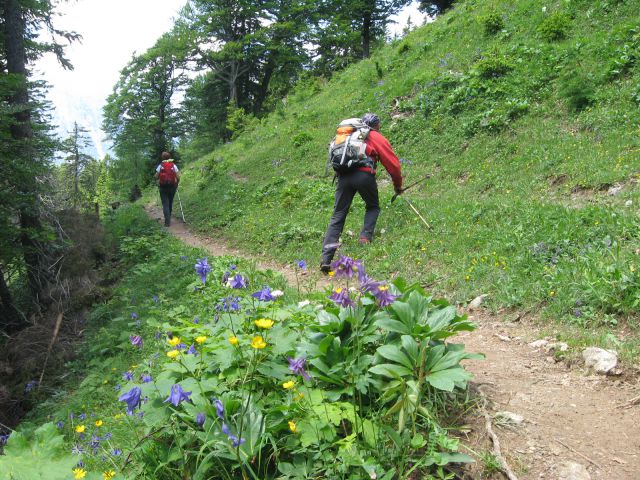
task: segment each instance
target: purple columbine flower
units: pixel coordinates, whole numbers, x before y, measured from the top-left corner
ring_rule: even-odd
[[[197,317],[194,317],[193,322],[195,324],[199,324],[200,320],[199,317],[195,316]]]
[[[328,298],[333,301],[338,305],[342,307],[351,307],[355,305],[355,302],[351,299],[347,290],[343,288],[339,287],[340,288],[336,288]]]
[[[360,285],[360,291],[364,293],[369,292],[373,293],[373,292],[377,290],[380,285],[382,285],[382,282],[378,282],[372,279],[372,278],[365,275],[365,277],[361,280]]]
[[[188,256],[186,255],[181,255],[180,258],[183,262],[184,261],[188,260]]]
[[[103,439],[106,440],[110,440],[112,437],[112,433],[108,432],[104,434]]]
[[[187,348],[186,344],[185,344],[181,342],[175,346],[175,349],[180,351],[185,349],[186,348]]]
[[[131,335],[129,338],[132,345],[136,347],[142,348],[143,346],[143,340],[141,336],[139,335]]]
[[[226,285],[231,275],[231,272],[227,271],[225,271],[222,277],[221,282],[224,285]]]
[[[26,383],[24,390],[24,393],[28,393],[33,390],[34,387],[38,385],[38,381],[34,380],[32,380]]]
[[[368,277],[366,274],[366,272],[363,261],[362,260],[358,260],[354,262],[355,264],[355,270],[356,268],[359,283],[364,283]]]
[[[185,392],[179,384],[176,384],[171,387],[171,392],[169,396],[164,402],[164,404],[168,402],[172,404],[176,407],[183,401],[190,401],[190,396],[192,392]]]
[[[120,448],[116,448],[112,450],[111,455],[116,457],[122,455],[122,450]]]
[[[115,385],[114,388],[115,391],[120,391],[121,389],[121,385],[117,384],[119,385]]]
[[[338,260],[334,261],[330,266],[331,270],[335,272],[335,278],[352,278],[354,274],[358,272],[358,263],[350,257],[345,256],[341,256]]]
[[[301,270],[305,270],[307,269],[307,265],[305,260],[304,259],[297,261],[297,265]]]
[[[56,424],[56,426],[58,429],[62,429],[64,426],[64,422],[60,421],[59,420]]]
[[[229,269],[233,271],[233,270],[237,270],[235,269],[237,268],[235,264],[230,264],[229,267]]]
[[[270,287],[266,286],[265,286],[261,291],[253,293],[252,297],[256,298],[261,301],[267,302],[275,300],[275,297],[272,296]]]
[[[82,421],[86,419],[86,414],[84,413],[82,413],[78,415],[78,419]]]
[[[234,289],[241,289],[246,288],[246,280],[239,274],[235,274],[229,281],[229,286]]]
[[[127,381],[131,381],[133,379],[133,375],[132,372],[128,371],[122,374],[122,378]]]
[[[287,357],[289,364],[289,370],[293,372],[293,373],[297,375],[301,375],[305,380],[310,380],[310,376],[305,369],[306,359],[304,358],[293,359],[292,357]]]
[[[380,285],[377,289],[372,292],[377,301],[377,302],[380,307],[384,307],[390,305],[396,300],[397,296],[392,294],[390,290],[388,285]]]
[[[153,303],[158,303],[159,299],[159,296],[158,295],[154,295],[152,298],[152,300],[155,302]]]
[[[208,263],[208,258],[201,259],[197,259],[197,263],[195,265],[196,272],[200,277],[203,284],[206,284],[206,279],[207,275],[211,272],[211,268]]]
[[[187,351],[186,353],[192,355],[196,355],[197,353],[197,351],[194,344],[191,344],[191,345]]]
[[[215,407],[217,416],[222,420],[224,420],[224,407],[222,402],[218,399],[212,399]]]
[[[206,418],[204,413],[201,412],[196,415],[196,419],[195,422],[198,427],[202,427],[204,425],[205,421]]]
[[[152,378],[150,375],[146,374],[142,374],[140,378],[143,383],[148,383],[152,382]]]
[[[132,389],[125,393],[121,395],[118,399],[120,401],[126,402],[127,406],[127,412],[129,415],[133,415],[135,409],[139,407],[141,403],[141,389],[138,387],[133,387]]]
[[[131,312],[131,319],[133,320],[137,320],[138,318],[138,317],[137,313],[133,312],[132,314]]]

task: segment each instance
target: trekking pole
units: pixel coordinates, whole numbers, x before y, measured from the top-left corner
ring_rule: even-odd
[[[398,196],[403,193],[407,190],[419,184],[428,179],[432,176],[431,174],[427,174],[426,176],[408,186],[408,187],[402,189],[400,193],[396,193],[392,196],[391,201],[392,204]]]
[[[418,217],[425,225],[430,231],[431,227],[419,212],[411,202],[405,198],[404,199],[404,200],[415,213]]]
[[[178,189],[176,189],[176,191],[180,207],[183,223],[187,224],[184,216],[183,208],[180,197]]]

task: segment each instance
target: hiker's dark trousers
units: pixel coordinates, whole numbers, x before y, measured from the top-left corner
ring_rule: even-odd
[[[177,190],[177,184],[173,185],[160,185],[159,188],[160,195],[163,208],[163,211],[165,226],[170,226],[172,211],[172,207],[175,194]]]
[[[378,216],[380,212],[377,183],[374,175],[368,172],[359,171],[339,175],[336,189],[334,210],[323,243],[322,264],[330,264],[339,245],[338,243],[354,196],[357,192],[365,203],[364,224],[359,237],[371,240],[373,236]]]

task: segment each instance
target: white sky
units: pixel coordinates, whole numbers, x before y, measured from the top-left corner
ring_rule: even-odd
[[[187,0],[72,0],[59,4],[57,11],[63,15],[54,19],[54,26],[59,29],[75,31],[83,36],[82,42],[76,42],[66,48],[66,56],[75,68],[70,71],[64,70],[57,62],[54,56],[50,54],[41,59],[35,66],[34,71],[37,77],[44,78],[51,86],[48,97],[55,107],[54,122],[60,125],[60,134],[65,137],[75,121],[89,130],[99,158],[104,156],[103,134],[100,129],[102,106],[118,80],[120,72],[130,60],[134,52],[141,53],[150,48],[161,35],[172,27],[174,18]]]
[[[66,48],[66,56],[75,68],[71,71],[65,71],[50,53],[35,64],[34,71],[36,78],[44,78],[51,86],[48,96],[54,107],[54,123],[59,125],[58,134],[63,137],[67,136],[75,121],[89,131],[96,150],[97,157],[102,158],[105,152],[104,135],[100,129],[102,108],[118,79],[120,72],[130,60],[134,52],[141,53],[151,47],[160,36],[172,27],[174,18],[187,0],[72,0],[58,3],[57,11],[62,15],[54,19],[54,26],[59,29],[74,31],[82,35],[82,42],[76,42]],[[424,16],[418,12],[415,3],[399,14],[396,26],[391,26],[392,30],[401,31],[410,15],[414,25],[420,25]]]

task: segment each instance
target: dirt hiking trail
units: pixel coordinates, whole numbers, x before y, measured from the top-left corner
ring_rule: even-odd
[[[474,332],[465,332],[453,340],[465,344],[467,351],[485,353],[486,359],[479,361],[467,361],[464,366],[475,375],[471,386],[486,403],[486,417],[481,409],[472,411],[466,419],[465,433],[459,435],[465,445],[475,453],[484,454],[494,449],[488,434],[489,428],[499,440],[502,455],[513,472],[511,479],[530,480],[536,479],[565,480],[640,480],[640,383],[637,371],[630,366],[622,365],[622,374],[618,376],[604,376],[590,373],[579,361],[572,365],[554,359],[553,353],[542,347],[534,347],[529,344],[540,337],[534,325],[522,319],[514,323],[480,310],[468,312],[478,327]],[[205,249],[213,255],[230,255],[255,261],[259,268],[278,271],[294,286],[296,281],[293,267],[250,255],[229,247],[222,239],[195,235],[181,220],[174,219],[168,231],[187,244]],[[489,472],[481,460],[468,469],[464,479],[500,479],[508,477],[500,472]],[[329,285],[331,281],[310,268],[309,274],[319,290]],[[161,222],[162,212],[158,205],[150,204],[144,207],[151,218]],[[522,417],[508,422],[494,417],[497,412],[509,412]],[[488,429],[486,418],[491,418]]]

